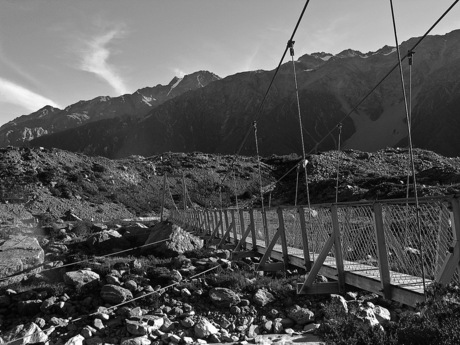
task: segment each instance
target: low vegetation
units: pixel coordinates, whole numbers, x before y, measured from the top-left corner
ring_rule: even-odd
[[[428,289],[427,300],[416,307],[417,313],[411,312],[403,313],[399,320],[389,322],[379,327],[370,327],[365,323],[353,312],[346,313],[331,303],[325,306],[325,317],[327,321],[323,323],[318,332],[329,344],[340,345],[364,345],[368,344],[379,345],[399,344],[410,345],[430,345],[434,344],[451,345],[460,344],[460,287],[453,285],[446,286],[434,285]]]

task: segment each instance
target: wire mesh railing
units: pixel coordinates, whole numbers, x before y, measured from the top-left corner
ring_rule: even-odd
[[[347,203],[330,205],[313,205],[309,208],[305,206],[272,208],[263,210],[254,209],[215,211],[203,211],[201,217],[208,223],[213,231],[220,222],[221,228],[217,235],[221,237],[229,225],[234,223],[234,229],[228,234],[231,239],[239,241],[250,226],[251,233],[245,238],[246,244],[259,245],[268,245],[283,224],[285,238],[288,248],[305,250],[309,257],[303,259],[315,262],[323,251],[334,231],[338,231],[340,247],[333,246],[328,249],[325,263],[333,263],[340,252],[345,271],[366,274],[379,281],[383,269],[387,267],[391,284],[400,286],[411,285],[421,285],[422,281],[428,284],[438,279],[443,273],[460,239],[460,224],[454,224],[460,220],[460,204],[452,197],[420,199],[418,211],[414,200],[399,200],[379,201],[375,203]],[[457,262],[450,278],[451,282],[460,283],[460,273]],[[382,253],[386,253],[387,265],[382,264],[381,259]],[[383,231],[382,242],[377,240],[377,231]],[[376,221],[376,211],[382,222],[380,229]],[[195,212],[197,210],[175,211],[175,214]],[[275,243],[281,245],[281,237]],[[308,242],[308,248],[303,247]]]

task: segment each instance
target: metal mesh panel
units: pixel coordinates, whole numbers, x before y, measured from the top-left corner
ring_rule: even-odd
[[[279,221],[278,214],[276,209],[268,209],[270,210],[265,210],[266,214],[267,225],[268,233],[268,242],[269,244],[272,240],[276,232],[278,231],[279,227]],[[279,237],[276,243],[281,245],[281,240]]]
[[[452,229],[450,225],[450,216],[446,202],[441,201],[433,201],[420,204],[419,213],[420,229],[417,223],[416,205],[412,203],[406,204],[391,204],[383,206],[383,211],[385,231],[385,237],[389,253],[390,270],[401,274],[391,274],[392,282],[398,284],[415,284],[422,281],[422,265],[425,272],[425,277],[430,280],[434,279],[444,263],[449,246],[452,241]]]
[[[331,212],[329,208],[324,207],[312,208],[310,209],[306,207],[303,209],[305,217],[307,232],[307,236],[309,244],[309,248],[311,255],[312,260],[315,261],[317,257],[322,250],[325,244],[329,238],[332,233],[332,223]]]
[[[241,235],[242,236],[247,229],[251,224],[250,214],[249,211],[245,210],[243,212],[244,225],[245,226],[240,229],[242,230]],[[252,243],[252,237],[250,233],[249,235],[246,239],[246,243]]]
[[[253,214],[254,216],[254,222],[256,237],[257,242],[261,245],[265,245],[265,239],[263,221],[263,216],[261,210],[254,210]]]
[[[288,208],[283,210],[283,216],[285,227],[286,238],[288,247],[303,249],[302,228],[301,230],[300,216],[297,208]]]
[[[370,206],[344,206],[337,209],[340,232],[341,246],[345,269],[348,271],[359,271],[362,273],[371,274],[374,278],[379,276],[377,247],[375,233],[373,211]]]
[[[241,221],[240,220],[240,216],[238,210],[235,210],[234,213],[235,229],[236,230],[231,232],[230,236],[234,241],[235,239],[235,232],[236,234],[236,240],[240,241],[239,240],[242,238],[242,234],[241,236],[243,230],[241,229],[242,227]],[[231,217],[231,215],[229,216]],[[233,218],[229,218],[231,219]]]

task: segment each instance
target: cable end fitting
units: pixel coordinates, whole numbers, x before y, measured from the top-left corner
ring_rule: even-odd
[[[289,40],[287,44],[287,48],[288,47],[290,51],[290,55],[293,56],[294,56],[294,45],[295,41],[291,40]]]
[[[408,50],[407,57],[408,55],[408,61],[409,65],[412,65],[413,61],[413,55],[416,53],[412,50]]]

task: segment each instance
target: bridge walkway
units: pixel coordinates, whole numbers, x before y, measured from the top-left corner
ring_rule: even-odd
[[[313,205],[309,208],[305,206],[256,209],[195,210],[191,209],[174,211],[169,219],[194,231],[208,241],[220,247],[230,243],[234,245],[233,256],[262,256],[258,269],[267,271],[287,269],[290,265],[305,268],[307,272],[305,282],[298,284],[298,293],[324,293],[343,292],[348,285],[376,293],[388,299],[411,305],[423,300],[426,288],[435,282],[446,284],[452,282],[460,283],[460,202],[453,196],[420,199],[418,213],[414,199],[385,200],[372,203],[364,202]],[[317,284],[316,279],[317,274],[322,274],[334,282]]]

